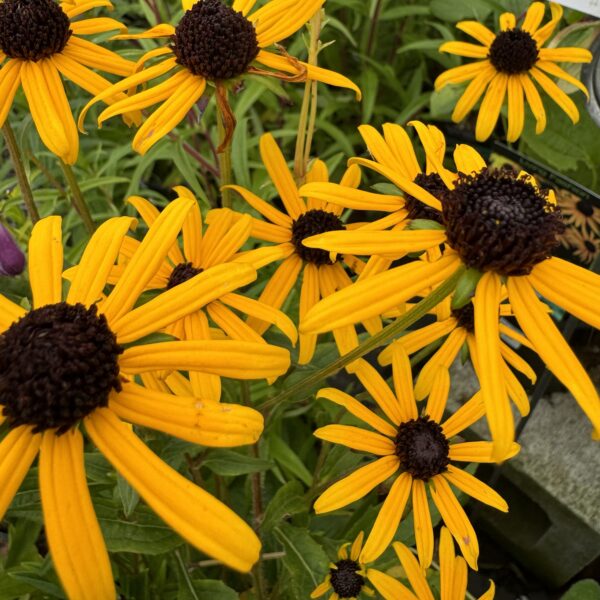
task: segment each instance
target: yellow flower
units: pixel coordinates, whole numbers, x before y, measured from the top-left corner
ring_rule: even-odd
[[[365,582],[367,571],[365,565],[359,560],[364,536],[362,530],[352,544],[348,554],[349,543],[345,543],[339,548],[337,556],[338,560],[334,563],[329,563],[330,570],[324,581],[311,593],[310,599],[319,598],[332,590],[329,600],[349,599],[354,600],[363,594],[369,597],[374,597],[374,592]]]
[[[62,290],[63,254],[60,217],[46,217],[34,226],[29,247],[29,275],[32,292],[32,308],[29,312],[0,294],[0,418],[10,429],[0,444],[0,516],[4,514],[36,456],[40,456],[40,488],[46,533],[54,565],[69,598],[86,598],[93,589],[97,598],[114,598],[115,593],[109,558],[93,509],[84,475],[82,425],[93,443],[140,494],[150,507],[189,543],[235,569],[247,572],[258,558],[260,543],[250,527],[220,502],[166,465],[141,442],[126,422],[147,426],[195,443],[218,446],[255,443],[263,428],[262,416],[248,407],[228,405],[189,396],[179,397],[146,389],[134,383],[134,376],[149,371],[183,369],[245,379],[278,376],[289,367],[289,352],[272,346],[266,354],[263,344],[222,340],[182,341],[129,345],[195,310],[255,275],[249,265],[218,266],[136,308],[132,307],[171,247],[193,202],[185,198],[172,202],[154,223],[111,294],[102,298],[106,278],[115,261],[124,236],[135,221],[127,216],[107,220],[90,239],[64,300]]]
[[[321,389],[318,395],[344,407],[351,414],[373,428],[375,432],[349,425],[328,425],[315,431],[315,437],[380,457],[329,487],[315,502],[314,511],[321,513],[339,509],[363,497],[377,486],[391,477],[395,479],[377,517],[360,556],[362,562],[369,563],[377,559],[388,547],[396,532],[409,497],[412,492],[412,507],[417,548],[422,567],[427,568],[431,563],[433,552],[433,529],[428,506],[427,489],[470,566],[476,570],[479,551],[476,534],[467,516],[451,489],[450,483],[471,496],[502,511],[508,511],[507,503],[490,487],[456,466],[452,462],[492,462],[492,442],[477,442],[451,443],[452,438],[483,416],[484,406],[478,393],[449,418],[441,422],[450,386],[449,370],[442,368],[437,369],[426,406],[420,416],[414,396],[411,369],[407,354],[401,346],[394,346],[393,371],[394,391],[390,390],[385,381],[369,363],[361,359],[355,370],[356,375],[388,419],[380,417],[351,396],[332,388]],[[518,452],[518,445],[513,443],[503,458],[509,458]]]
[[[556,64],[560,62],[589,63],[593,57],[587,49],[562,47],[550,48],[543,47],[553,33],[563,14],[563,8],[558,4],[550,2],[551,20],[541,27],[546,5],[541,2],[533,2],[529,7],[521,26],[517,28],[515,15],[508,12],[500,15],[500,32],[496,34],[477,21],[462,21],[456,26],[483,45],[461,42],[447,42],[441,45],[439,51],[482,60],[448,70],[436,78],[435,87],[437,91],[448,84],[470,82],[457,104],[452,115],[453,121],[460,122],[467,116],[484,93],[476,124],[476,139],[483,142],[492,134],[506,96],[508,105],[508,120],[507,138],[511,143],[519,138],[523,129],[525,113],[525,102],[529,105],[536,120],[536,134],[544,131],[547,119],[543,103],[535,83],[555,101],[574,123],[578,122],[579,114],[575,104],[548,75],[561,79],[577,87],[589,98],[588,91],[582,83]]]
[[[132,145],[137,152],[144,154],[158,141],[175,128],[204,93],[208,82],[215,85],[218,105],[225,122],[227,136],[221,146],[227,145],[235,125],[235,119],[228,104],[225,82],[250,74],[275,77],[291,81],[311,80],[353,89],[360,99],[360,89],[347,78],[337,73],[302,62],[282,51],[278,55],[265,49],[296,33],[323,5],[326,0],[307,0],[303,2],[291,2],[287,0],[271,0],[252,13],[256,0],[234,0],[231,8],[222,0],[183,0],[184,15],[176,27],[169,24],[161,24],[144,33],[127,37],[136,39],[165,37],[170,40],[164,47],[152,50],[139,60],[139,65],[156,56],[164,57],[163,61],[129,77],[98,96],[84,109],[80,117],[80,127],[90,105],[117,92],[123,92],[168,73],[169,77],[161,83],[115,104],[100,114],[98,121],[99,125],[112,116],[162,103],[137,132]]]
[[[73,3],[58,3],[53,0],[3,0],[0,4],[0,66],[0,127],[4,124],[17,91],[22,85],[36,129],[46,147],[69,165],[77,160],[79,145],[78,132],[64,88],[61,75],[93,95],[99,94],[111,87],[112,83],[87,67],[126,77],[133,72],[135,64],[104,48],[80,37],[113,30],[127,30],[122,24],[111,18],[96,18],[75,20],[78,16],[98,6],[113,7],[109,0],[101,0]],[[110,93],[105,96],[107,103],[124,99],[123,93]],[[140,114],[133,111],[128,117],[139,121]]]
[[[263,162],[285,209],[284,213],[241,186],[232,185],[227,187],[239,193],[249,205],[260,213],[268,222],[252,218],[252,237],[278,244],[252,251],[246,259],[255,266],[259,256],[261,265],[283,259],[281,264],[267,283],[259,298],[261,302],[277,309],[281,307],[302,274],[302,283],[300,295],[300,320],[321,299],[351,284],[351,280],[337,257],[333,257],[327,252],[308,248],[303,245],[303,239],[320,232],[343,230],[345,226],[340,218],[343,208],[312,197],[306,203],[300,196],[295,182],[282,153],[271,134],[264,134],[260,140],[260,151]],[[333,329],[333,334],[340,353],[345,354],[357,346],[358,340],[354,326]],[[313,357],[317,341],[317,335],[300,335],[299,364],[309,363]],[[308,181],[327,182],[329,177],[325,163],[315,160],[307,177]],[[360,171],[356,167],[348,169],[341,181],[345,190],[357,187],[360,181]],[[270,323],[252,317],[248,322],[260,333],[264,332]],[[379,318],[365,322],[365,326],[373,332],[381,328]],[[361,270],[364,265],[350,257],[346,257],[354,269]]]
[[[420,566],[410,550],[403,544],[395,542],[393,546],[412,588],[414,594],[396,579],[381,573],[371,574],[369,569],[368,574],[375,587],[386,600],[435,600],[434,596]],[[441,527],[439,551],[440,571],[440,600],[466,600],[468,569],[466,563],[462,557],[455,557],[454,546],[451,535],[446,527]],[[490,581],[490,588],[477,600],[493,600],[495,593],[494,581]]]
[[[394,345],[401,345],[408,355],[415,354],[431,344],[439,343],[440,347],[433,354],[421,367],[415,386],[415,396],[418,401],[423,400],[431,391],[435,373],[439,367],[450,368],[466,343],[475,372],[479,377],[480,367],[477,361],[478,353],[474,322],[474,307],[471,301],[459,309],[451,309],[451,299],[448,297],[433,310],[437,317],[437,321],[407,333],[388,346],[379,354],[378,361],[383,366],[391,365]],[[527,377],[533,385],[537,379],[536,373],[525,360],[500,338],[500,350],[503,363],[502,376],[510,399],[514,402],[522,416],[528,415],[530,410],[528,395],[520,382],[510,369],[509,365]],[[499,333],[528,348],[534,349],[528,339],[519,331],[499,321]],[[509,303],[503,302],[499,308],[499,317],[513,317],[514,313]]]
[[[504,285],[508,293],[508,300],[520,327],[537,353],[551,371],[571,392],[594,426],[594,437],[600,436],[600,398],[590,378],[552,320],[545,304],[538,299],[536,292],[596,328],[600,327],[600,314],[597,309],[600,298],[600,276],[552,255],[564,226],[553,191],[544,192],[528,174],[488,169],[482,157],[470,146],[458,145],[454,157],[459,177],[444,196],[443,209],[444,230],[425,230],[440,235],[430,247],[445,243],[446,249],[439,259],[432,261],[414,261],[360,281],[323,300],[306,315],[299,328],[301,334],[313,334],[348,325],[380,315],[442,282],[466,265],[483,273],[474,290],[474,328],[478,351],[473,359],[478,365],[482,395],[498,461],[505,456],[514,438],[514,423],[509,401],[500,344],[499,311]],[[375,252],[381,252],[379,235],[386,235],[386,253],[400,255],[425,250],[421,231],[404,230],[397,232],[371,232]],[[336,252],[345,250],[336,240],[321,236],[319,247]],[[364,251],[368,250],[368,240],[363,240]]]
[[[193,205],[182,226],[183,252],[177,243],[173,245],[152,280],[148,282],[146,289],[173,289],[200,273],[205,272],[219,265],[226,265],[234,261],[239,251],[251,234],[251,216],[244,215],[236,221],[236,215],[231,211],[217,211],[204,233],[201,211],[195,198],[187,188],[179,186],[174,189],[180,197],[193,199]],[[201,340],[213,337],[209,323],[209,317],[230,339],[263,344],[268,352],[269,347],[259,334],[235,314],[232,309],[263,319],[279,327],[294,344],[297,339],[296,327],[284,313],[253,299],[234,293],[232,289],[224,289],[222,295],[215,294],[214,300],[208,303],[196,312],[191,313],[170,324],[164,331],[181,340]],[[190,378],[194,395],[200,395],[204,398],[219,401],[221,394],[221,381],[219,376],[200,372],[191,372]],[[135,254],[141,243],[132,238],[124,238],[120,253],[122,260],[111,270],[108,282],[118,282],[129,261]],[[146,200],[136,196],[128,200],[137,210],[147,225],[151,226],[159,216],[158,210]],[[247,263],[256,253],[245,253],[243,260]],[[255,267],[261,263],[257,260],[252,262]],[[240,286],[248,282],[240,280]]]

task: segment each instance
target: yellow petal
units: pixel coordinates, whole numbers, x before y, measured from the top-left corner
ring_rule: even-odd
[[[258,559],[261,545],[251,528],[230,509],[171,468],[145,446],[127,425],[123,423],[108,409],[98,409],[85,420],[86,429],[96,446],[157,514],[189,543],[205,553],[230,567],[243,572],[248,572]]]
[[[433,531],[425,485],[423,481],[416,479],[413,480],[412,495],[412,505],[414,524],[414,530],[420,565],[422,569],[427,569],[432,562],[434,546]],[[417,590],[412,581],[413,589]]]
[[[23,308],[4,297],[5,296],[0,295],[0,334],[7,329],[15,322],[25,315],[27,311]]]
[[[373,193],[351,188],[333,183],[321,182],[319,183],[307,183],[299,189],[299,194],[303,197],[313,198],[338,205],[347,208],[355,210],[367,210],[391,212],[401,209],[404,205],[404,201],[401,196],[386,195]]]
[[[340,444],[352,449],[363,452],[369,452],[381,456],[393,455],[395,452],[395,446],[392,440],[379,434],[358,427],[345,425],[329,425],[316,429],[314,435],[318,438],[333,443]]]
[[[521,328],[534,346],[536,351],[547,366],[572,394],[593,424],[596,432],[600,435],[600,399],[593,383],[577,358],[547,313],[543,305],[538,299],[527,277],[509,277],[507,283],[509,299]]]
[[[505,96],[509,77],[503,73],[497,73],[490,83],[480,108],[476,125],[476,140],[485,142],[492,133],[496,125]]]
[[[486,46],[481,46],[469,43],[457,41],[450,41],[444,43],[440,46],[439,51],[466,57],[477,58],[485,58],[488,56],[489,50]]]
[[[230,189],[239,193],[246,202],[270,221],[275,224],[280,226],[286,229],[290,229],[292,225],[292,219],[287,215],[283,213],[248,190],[240,186],[232,185],[223,186],[223,189]]]
[[[120,249],[122,240],[130,228],[135,225],[136,220],[130,217],[117,217],[105,221],[96,231],[88,243],[77,268],[68,293],[66,302],[71,303],[78,302],[88,306],[98,301],[101,297],[109,275]]]
[[[84,600],[115,600],[115,590],[109,558],[92,503],[86,480],[84,464],[83,441],[81,433],[77,429],[72,429],[59,437],[51,430],[44,432],[42,440],[39,467],[40,490],[44,519],[44,524],[53,563],[67,596]]]
[[[477,561],[479,553],[478,541],[474,530],[468,518],[460,504],[453,493],[449,485],[442,475],[438,475],[433,478],[434,489],[431,489],[431,496],[445,524],[451,532],[468,564],[473,570],[477,570]]]
[[[508,504],[496,491],[467,472],[452,465],[448,465],[448,469],[443,475],[449,482],[470,496],[504,512],[508,512]]]
[[[497,456],[499,460],[506,455],[514,439],[514,421],[503,376],[502,367],[503,362],[500,351],[499,330],[499,306],[501,299],[501,282],[499,276],[491,272],[486,272],[479,281],[473,302],[475,318],[475,335],[477,343],[477,360],[479,367],[478,375],[481,387],[481,396],[486,408],[486,413],[491,435],[497,450]]]
[[[0,126],[3,126],[11,107],[16,93],[21,83],[21,67],[22,61],[13,59],[8,61],[0,70]]]
[[[350,552],[350,556],[351,560],[358,560],[361,551],[364,538],[364,533],[362,530],[357,536],[352,544]]]
[[[501,30],[514,29],[516,26],[516,18],[514,14],[509,12],[507,12],[500,15],[499,20]]]
[[[452,535],[447,527],[442,526],[440,532],[439,554],[440,570],[440,574],[441,600],[456,600],[453,591],[453,580],[455,560],[454,543],[452,539]]]
[[[532,35],[535,33],[542,21],[545,10],[545,5],[541,2],[532,2],[528,8],[525,17],[521,26],[522,30],[527,32]]]
[[[396,542],[393,547],[400,561],[412,588],[420,600],[435,600],[424,575],[424,569],[426,566],[419,565],[412,552],[403,544]]]
[[[477,173],[482,170],[487,166],[485,161],[475,149],[465,144],[458,144],[454,152],[454,158],[456,165],[458,171],[467,174]]]
[[[63,253],[61,227],[61,216],[51,216],[38,221],[33,227],[29,244],[29,276],[33,299],[33,309],[38,308],[47,304],[54,304],[60,302],[62,297],[62,283],[61,276],[63,265]]]
[[[446,70],[437,77],[434,83],[435,90],[439,90],[449,84],[457,84],[472,80],[481,73],[482,69],[490,65],[489,60],[483,60],[466,64]]]
[[[496,71],[489,61],[484,61],[477,75],[472,80],[466,88],[457,103],[452,114],[452,120],[455,122],[460,122],[468,115],[479,100],[490,83],[496,76]]]
[[[521,74],[519,76],[525,95],[527,101],[536,120],[536,134],[543,132],[546,126],[546,113],[539,93],[536,87],[529,77],[529,74]]]
[[[103,17],[98,18],[91,18],[73,22],[70,24],[70,28],[73,33],[77,35],[92,35],[98,33],[103,33],[109,31],[119,30],[122,34],[127,31],[127,27],[118,21],[114,19]]]
[[[530,71],[532,76],[540,86],[563,111],[564,111],[574,124],[579,121],[579,112],[573,100],[564,92],[547,76],[543,72],[534,66]]]
[[[450,389],[450,376],[447,368],[440,366],[437,369],[433,377],[433,382],[425,410],[425,412],[433,421],[440,422],[442,418],[447,401]]]
[[[377,486],[396,473],[399,467],[399,459],[395,456],[384,456],[360,468],[332,485],[315,501],[314,509],[317,514],[333,511],[350,504],[366,495]]]
[[[442,428],[445,436],[449,439],[459,433],[484,416],[485,412],[485,406],[483,403],[480,392],[479,391],[442,424]]]
[[[147,233],[126,267],[120,279],[102,306],[101,310],[111,322],[122,316],[131,309],[147,284],[157,272],[181,230],[182,225],[193,203],[192,199],[178,198],[169,204],[161,213]]]
[[[541,47],[552,34],[563,16],[563,9],[561,5],[555,2],[550,2],[551,16],[551,20],[543,26],[537,30],[533,36],[534,39],[537,43],[538,47]]]
[[[409,590],[401,583],[393,577],[375,569],[368,569],[367,573],[367,577],[384,599],[385,600],[420,600]]]
[[[118,54],[92,42],[76,36],[71,36],[63,52],[63,54],[84,65],[98,70],[124,77],[131,75],[135,67],[135,63],[125,59]]]
[[[311,593],[310,598],[313,599],[319,598],[325,594],[331,589],[331,585],[330,580],[328,575],[325,581],[318,585]]]
[[[197,398],[168,394],[150,390],[132,383],[125,383],[121,392],[112,396],[110,402],[110,408],[125,421],[167,433],[196,444],[212,447],[232,447],[256,443],[262,433],[264,422],[261,414],[249,407],[212,401],[203,396]]]
[[[567,62],[580,63],[589,63],[592,59],[592,54],[588,49],[582,48],[574,48],[559,47],[557,48],[542,48],[539,52],[539,61]]]
[[[405,422],[418,417],[418,414],[413,387],[412,369],[408,355],[402,345],[396,345],[392,351],[392,366],[393,380],[396,400],[400,410],[400,421]]]
[[[365,563],[369,563],[377,559],[387,548],[391,542],[397,530],[405,508],[410,493],[412,482],[412,477],[406,472],[398,476],[392,486],[389,493],[382,506],[363,548],[360,558],[360,562]]]
[[[454,461],[465,462],[490,463],[495,461],[493,450],[493,442],[477,441],[475,442],[465,442],[450,445],[449,456],[450,460]],[[511,458],[519,452],[520,448],[519,444],[513,443],[506,458],[507,459]]]
[[[41,441],[41,435],[32,434],[33,427],[27,426],[18,426],[8,432],[0,444],[0,480],[2,484],[0,488],[0,519],[2,519],[38,453]]]
[[[492,31],[482,24],[476,21],[463,21],[456,24],[456,28],[466,33],[484,45],[489,46],[492,44],[496,37]]]
[[[524,92],[519,78],[509,77],[507,90],[508,108],[508,121],[507,140],[514,143],[521,135],[523,129],[525,116],[524,109]]]

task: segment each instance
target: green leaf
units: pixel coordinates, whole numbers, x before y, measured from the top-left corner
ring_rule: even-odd
[[[220,580],[193,580],[192,584],[198,600],[239,600],[239,594]]]
[[[600,600],[600,584],[594,580],[590,579],[586,579],[577,582],[572,586],[569,589],[561,598],[561,600]]]
[[[117,489],[122,505],[124,514],[126,518],[130,517],[138,504],[139,500],[139,495],[120,474],[117,474]]]
[[[275,464],[270,461],[249,456],[230,450],[217,450],[210,453],[206,459],[201,464],[205,466],[218,475],[227,476],[235,476],[264,471],[271,469]]]
[[[289,516],[308,511],[308,505],[303,494],[304,490],[301,484],[297,481],[290,481],[278,490],[269,503],[265,511],[261,530],[265,533],[270,532],[272,528],[278,525],[280,521]]]
[[[292,600],[305,600],[319,583],[323,580],[328,570],[329,559],[322,547],[312,538],[307,530],[294,527],[288,524],[284,524],[274,529],[274,533],[283,546],[286,553],[282,560],[289,579],[286,595],[281,596]]]
[[[453,309],[457,309],[461,308],[470,302],[475,293],[476,286],[483,274],[483,273],[474,268],[470,268],[465,270],[459,279],[453,296],[451,305]]]
[[[268,439],[269,447],[271,455],[282,468],[299,479],[308,486],[312,485],[313,478],[311,474],[297,455],[279,436],[273,434]]]
[[[435,221],[426,219],[412,219],[407,228],[407,229],[412,230],[443,230],[445,229],[443,225]]]
[[[35,544],[41,530],[41,523],[23,519],[18,521],[13,525],[9,525],[9,536],[8,553],[4,565],[5,570],[26,560],[34,560],[40,556]]]
[[[432,0],[430,7],[432,15],[442,20],[452,22],[456,22],[465,19],[474,19],[483,22],[493,9],[485,0],[454,0],[450,2],[447,0]]]

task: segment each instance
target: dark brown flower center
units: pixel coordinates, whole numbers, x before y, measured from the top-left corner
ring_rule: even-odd
[[[248,67],[258,54],[259,48],[254,25],[240,13],[227,6],[220,0],[199,0],[184,15],[176,29],[173,39],[173,51],[177,58],[177,62],[185,67],[194,74],[210,80],[224,80],[237,77],[247,71]]]
[[[344,559],[335,563],[336,568],[330,568],[330,582],[333,589],[341,599],[357,598],[365,582],[364,578],[356,571],[360,571],[360,566],[355,560]]]
[[[58,434],[64,433],[97,408],[107,406],[110,393],[121,389],[118,358],[124,349],[118,344],[103,315],[98,315],[96,305],[87,308],[81,304],[72,305],[62,302],[33,310],[11,325],[0,337],[0,404],[10,426],[33,425],[35,433],[54,428]]]
[[[203,269],[194,267],[191,262],[179,263],[173,270],[169,278],[167,285],[167,289],[170,289],[187,281],[203,271]]]
[[[303,240],[309,237],[331,231],[336,231],[346,229],[341,220],[333,213],[318,209],[314,209],[306,212],[293,222],[292,227],[292,242],[295,246],[296,252],[303,260],[317,265],[332,264],[329,251],[319,249],[309,248],[303,245]]]
[[[453,309],[452,314],[456,319],[459,326],[467,330],[468,332],[473,333],[474,331],[474,307],[471,301],[469,303],[458,309]]]
[[[596,245],[592,242],[588,240],[587,239],[584,243],[585,246],[587,250],[591,253],[595,253],[597,250],[597,249]]]
[[[576,210],[586,217],[592,217],[594,213],[594,205],[590,201],[586,200],[579,200],[576,205]]]
[[[515,74],[524,73],[528,71],[534,66],[538,59],[538,50],[536,42],[529,33],[518,28],[501,31],[496,37],[490,47],[489,54],[489,59],[497,71],[508,74]]]
[[[0,5],[0,49],[10,58],[19,59],[36,62],[60,52],[64,49],[71,35],[70,22],[68,17],[55,0],[4,0]]]
[[[406,195],[405,200],[405,207],[408,211],[408,219],[422,219],[431,220],[440,223],[442,222],[442,215],[441,211],[434,209],[411,195]],[[420,172],[414,180],[415,183],[438,199],[448,190],[440,176],[436,173],[426,174]]]
[[[469,175],[460,174],[454,189],[447,192],[443,199],[443,216],[449,245],[458,253],[465,264],[481,271],[494,271],[504,276],[529,274],[535,265],[551,256],[553,250],[558,244],[557,237],[563,233],[565,228],[559,208],[548,201],[548,194],[530,183],[526,176],[518,176],[513,170],[490,170],[486,169],[477,174]]]
[[[430,420],[428,416],[424,416],[400,424],[395,442],[397,454],[405,471],[415,478],[426,481],[445,471],[449,462],[449,445],[440,425],[434,421]]]

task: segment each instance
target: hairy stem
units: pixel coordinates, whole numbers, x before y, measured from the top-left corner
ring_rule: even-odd
[[[232,125],[227,123],[227,115],[223,109],[219,105],[217,111],[217,119],[219,142],[218,156],[220,183],[221,188],[232,183],[232,171],[231,154],[232,150],[230,136],[228,129]],[[231,190],[225,189],[221,189],[222,208],[232,208],[232,199]],[[221,93],[223,102],[228,104],[228,93],[227,89],[224,85],[217,93]]]
[[[32,192],[25,170],[21,155],[14,133],[10,124],[6,121],[2,128],[3,133],[19,185],[27,210],[33,223],[37,222],[41,218],[35,204]]]

